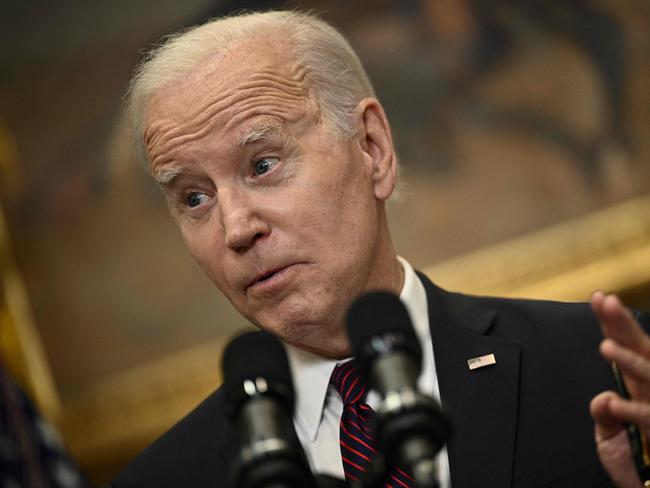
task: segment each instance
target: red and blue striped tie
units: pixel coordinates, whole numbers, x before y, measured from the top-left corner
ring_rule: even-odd
[[[372,458],[376,452],[375,441],[371,426],[371,420],[374,412],[370,406],[365,403],[366,388],[352,360],[343,364],[337,365],[332,374],[330,382],[342,398],[344,408],[340,423],[340,444],[344,471],[347,480],[360,480],[368,469]],[[410,488],[413,484],[413,479],[399,468],[394,468],[385,487]]]

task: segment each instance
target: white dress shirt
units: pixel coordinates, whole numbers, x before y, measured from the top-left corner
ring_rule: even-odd
[[[286,345],[292,372],[296,396],[296,405],[294,417],[295,430],[305,452],[313,472],[344,478],[344,473],[339,443],[340,421],[343,410],[342,400],[334,388],[329,385],[329,379],[336,365],[348,360],[332,360]],[[418,379],[419,391],[432,396],[440,402],[440,393],[433,354],[426,293],[423,285],[410,264],[402,258],[398,257],[404,272],[404,283],[400,296],[408,310],[423,351],[422,373]],[[438,472],[441,488],[450,488],[450,476],[448,455],[445,447],[438,456]],[[376,409],[380,402],[380,396],[372,390],[367,397],[367,404]]]

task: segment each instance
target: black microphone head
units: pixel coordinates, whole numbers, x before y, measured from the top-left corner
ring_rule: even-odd
[[[258,395],[271,395],[279,399],[291,415],[294,407],[294,393],[292,379],[286,351],[280,340],[266,331],[254,331],[242,334],[236,337],[229,343],[224,352],[222,362],[222,368],[224,380],[224,388],[231,408],[236,411],[247,398]]]
[[[371,363],[377,355],[397,350],[406,352],[415,362],[419,371],[421,364],[422,351],[408,312],[401,300],[395,294],[385,291],[374,291],[363,295],[353,302],[348,312],[347,319],[347,331],[353,352],[361,369],[367,371]]]

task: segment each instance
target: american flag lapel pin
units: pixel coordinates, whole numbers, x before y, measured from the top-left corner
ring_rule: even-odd
[[[468,359],[467,362],[469,370],[473,370],[487,366],[496,364],[496,359],[493,353],[481,356]]]

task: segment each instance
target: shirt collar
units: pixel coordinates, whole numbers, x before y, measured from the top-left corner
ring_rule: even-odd
[[[417,336],[420,342],[423,346],[430,344],[431,338],[426,291],[422,282],[418,277],[410,263],[398,255],[398,259],[404,271],[404,284],[400,294],[400,298],[405,305],[408,311]]]
[[[285,344],[292,374],[296,399],[294,418],[311,441],[315,440],[321,419],[330,378],[337,362],[297,348],[291,345]]]
[[[329,384],[330,377],[336,365],[350,359],[336,360],[328,359],[292,346],[285,344],[291,369],[296,397],[296,401],[294,418],[311,441],[315,440],[321,420]],[[399,261],[404,271],[404,284],[399,297],[404,303],[410,315],[420,342],[426,344],[430,336],[426,297],[426,293],[422,284],[412,267],[406,260],[398,256]]]

